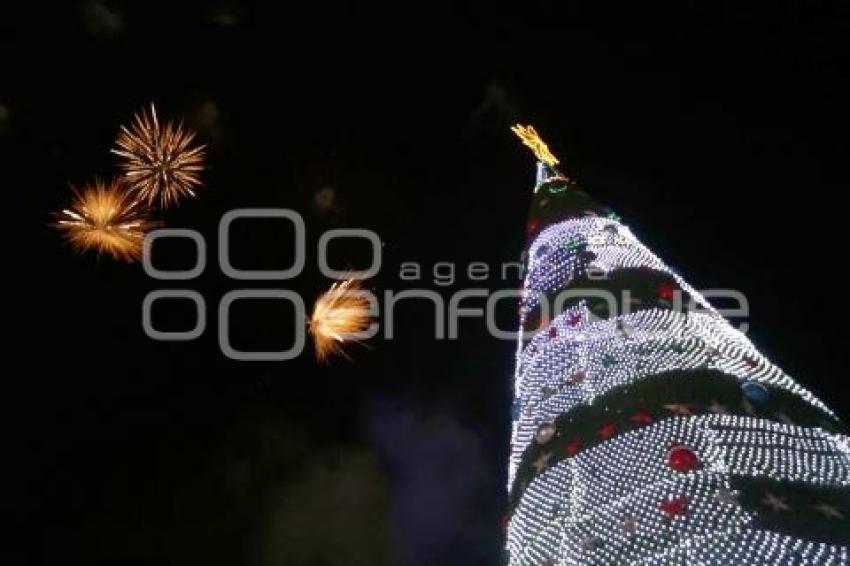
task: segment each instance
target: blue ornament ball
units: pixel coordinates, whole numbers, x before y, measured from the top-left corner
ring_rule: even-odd
[[[749,400],[759,404],[767,402],[769,399],[770,395],[767,389],[762,384],[754,382],[747,382],[742,385],[741,388],[744,394]]]

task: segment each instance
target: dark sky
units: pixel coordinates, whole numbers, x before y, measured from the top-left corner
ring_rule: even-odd
[[[489,338],[479,321],[464,321],[460,341],[435,341],[432,314],[421,305],[402,308],[395,339],[352,350],[353,362],[318,368],[309,352],[289,363],[230,362],[217,349],[215,307],[224,292],[245,286],[295,289],[309,301],[330,283],[318,273],[312,252],[304,275],[292,281],[245,283],[226,280],[214,262],[216,226],[223,213],[239,207],[285,207],[305,214],[309,246],[329,227],[363,227],[377,231],[385,242],[383,271],[370,285],[378,290],[420,288],[448,293],[465,287],[514,288],[517,283],[496,278],[473,285],[461,274],[453,287],[439,288],[427,273],[435,262],[486,262],[493,267],[518,258],[530,196],[532,161],[506,130],[513,119],[537,124],[569,170],[596,199],[611,204],[646,243],[698,288],[729,287],[743,291],[751,302],[751,338],[766,354],[846,417],[850,414],[843,360],[845,310],[838,268],[845,256],[843,193],[847,183],[847,4],[796,0],[765,3],[682,2],[626,6],[612,2],[528,2],[509,8],[440,3],[278,8],[234,1],[80,3],[5,11],[0,26],[4,59],[0,93],[0,179],[7,201],[7,303],[13,314],[3,397],[4,513],[21,563],[336,565],[492,565],[500,559],[498,524],[504,499],[514,345]],[[109,150],[119,124],[150,100],[166,115],[193,124],[210,147],[206,186],[195,199],[163,215],[169,226],[197,229],[209,239],[211,259],[203,276],[184,284],[203,293],[211,322],[202,338],[192,343],[152,342],[142,331],[140,313],[144,294],[164,286],[146,276],[140,267],[73,255],[46,224],[69,197],[68,185],[114,174]],[[270,303],[236,312],[230,332],[243,348],[280,348],[291,334],[291,312]],[[233,254],[241,267],[271,268],[287,264],[291,237],[274,223],[257,223],[234,235]],[[155,313],[162,328],[191,327],[194,315],[176,305]],[[162,249],[163,267],[191,264],[190,248],[175,245]],[[400,282],[398,264],[421,260],[427,271],[422,281]],[[337,249],[336,260],[356,267],[363,250],[352,244]],[[314,195],[325,186],[335,195],[334,210],[317,210]]]

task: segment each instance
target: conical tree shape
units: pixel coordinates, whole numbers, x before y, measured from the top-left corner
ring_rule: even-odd
[[[507,519],[507,560],[510,565],[601,564],[850,564],[850,440],[829,408],[766,358],[701,296],[634,236],[615,214],[594,202],[574,183],[545,163],[539,163],[525,250],[526,274],[520,317],[525,336],[520,339],[515,377],[509,511]]]

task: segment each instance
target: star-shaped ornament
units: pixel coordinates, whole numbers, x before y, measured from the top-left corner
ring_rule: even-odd
[[[735,506],[740,506],[738,499],[738,495],[722,486],[715,495],[715,499],[719,502],[723,504]]]
[[[765,495],[764,500],[763,498],[761,503],[769,507],[775,512],[786,511],[790,511],[791,507],[787,504],[783,498],[779,497],[768,491]]]
[[[835,507],[825,503],[820,503],[812,506],[814,509],[821,513],[828,518],[840,519],[844,519],[844,515]]]

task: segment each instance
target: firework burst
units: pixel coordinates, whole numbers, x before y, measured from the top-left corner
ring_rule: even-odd
[[[195,133],[179,124],[168,122],[161,126],[158,120],[155,107],[151,104],[149,112],[143,110],[135,115],[130,127],[121,126],[113,153],[121,158],[119,165],[130,188],[142,199],[151,204],[158,200],[164,209],[186,196],[195,196],[195,190],[201,183],[199,175],[204,169],[204,145],[193,144]]]
[[[342,347],[345,343],[358,340],[352,335],[367,330],[371,323],[369,300],[361,291],[360,281],[352,278],[332,284],[330,289],[318,297],[308,322],[308,327],[314,341],[317,360],[321,363],[327,362],[332,355],[340,355],[347,357]]]
[[[63,231],[65,238],[75,250],[81,253],[90,250],[129,262],[140,259],[145,236],[150,229],[156,227],[159,223],[149,220],[147,207],[128,193],[118,180],[106,183],[97,179],[80,191],[73,189],[74,199],[69,207],[56,214],[57,220],[54,226]]]

